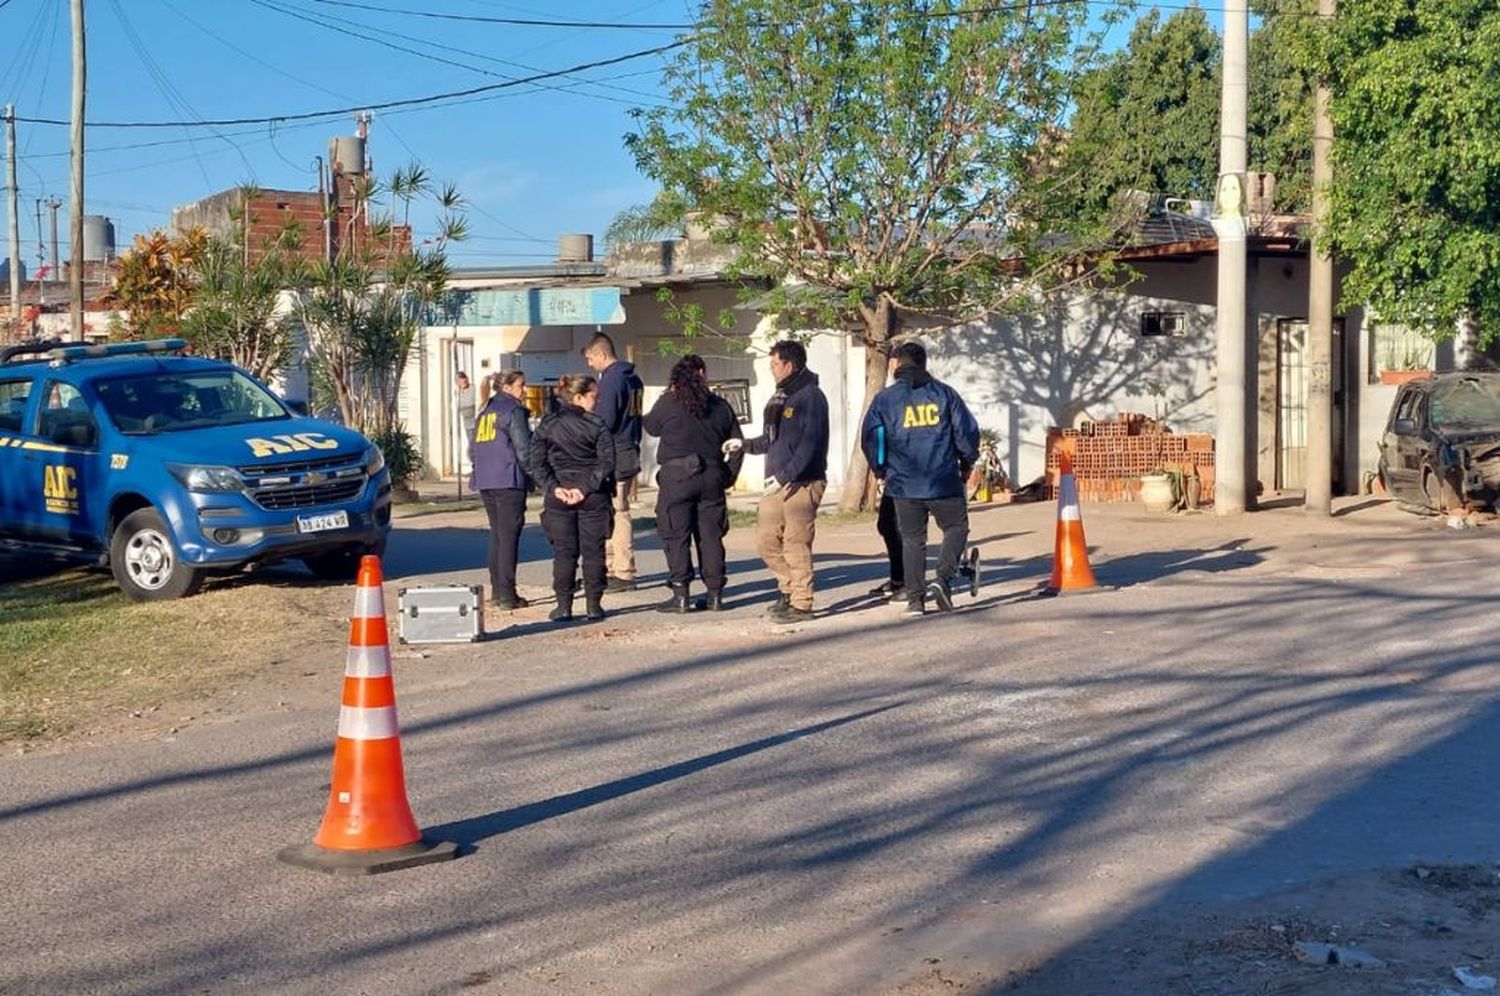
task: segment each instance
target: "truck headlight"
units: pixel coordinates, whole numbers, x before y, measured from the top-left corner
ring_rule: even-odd
[[[237,473],[229,467],[217,466],[201,466],[168,464],[168,468],[179,481],[189,490],[195,492],[231,492],[243,490],[243,481]]]
[[[373,477],[385,468],[385,461],[382,450],[377,445],[371,445],[366,453],[365,470],[368,476]]]

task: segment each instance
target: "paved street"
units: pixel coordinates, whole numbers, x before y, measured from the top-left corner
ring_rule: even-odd
[[[775,630],[760,618],[770,590],[743,529],[732,533],[730,614],[679,619],[647,611],[661,588],[610,601],[624,610],[601,625],[547,626],[544,605],[514,617],[506,634],[479,645],[396,652],[411,805],[425,828],[470,850],[459,861],[361,880],[331,879],[277,863],[276,850],[311,838],[324,805],[343,647],[309,652],[318,687],[303,700],[186,729],[175,736],[0,760],[0,993],[861,993],[998,990],[1015,972],[1064,963],[1092,938],[1130,919],[1257,896],[1346,872],[1433,862],[1500,861],[1500,783],[1491,757],[1500,723],[1492,593],[1500,583],[1500,530],[1462,531],[1350,500],[1344,517],[1318,522],[1288,508],[1235,519],[1146,517],[1137,507],[1084,508],[1096,572],[1116,590],[1054,600],[1033,595],[1051,565],[1052,506],[1007,506],[979,513],[973,526],[994,568],[990,587],[951,616],[911,620],[861,597],[883,574],[870,524],[823,529],[819,536],[820,607],[837,611],[808,625]],[[393,537],[389,591],[425,579],[478,578],[475,515],[408,519]],[[529,535],[522,579],[539,592],[547,575],[546,550]],[[659,578],[660,554],[646,551],[642,567]]]

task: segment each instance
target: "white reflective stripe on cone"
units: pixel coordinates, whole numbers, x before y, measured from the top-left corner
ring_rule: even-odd
[[[371,647],[349,646],[346,659],[346,676],[357,678],[376,678],[391,675],[389,649],[386,645]]]
[[[369,708],[342,706],[339,719],[338,736],[345,739],[358,740],[376,740],[393,738],[398,735],[398,721],[395,707]]]
[[[1064,506],[1060,509],[1059,516],[1060,521],[1068,522],[1071,521],[1081,521],[1081,509],[1076,503]]]
[[[356,589],[355,607],[352,615],[356,618],[372,618],[385,619],[385,614],[382,588],[374,586],[367,587],[361,586]]]

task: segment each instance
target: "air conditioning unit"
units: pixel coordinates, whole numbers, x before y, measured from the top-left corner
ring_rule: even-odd
[[[1186,336],[1187,328],[1186,315],[1182,312],[1148,311],[1141,314],[1140,334],[1144,337],[1167,336]]]

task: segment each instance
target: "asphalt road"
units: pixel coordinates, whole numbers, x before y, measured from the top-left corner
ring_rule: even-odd
[[[277,863],[276,850],[312,838],[326,793],[341,648],[323,648],[328,704],[246,714],[164,738],[0,759],[0,993],[858,993],[947,991],[947,978],[984,993],[1133,916],[1261,894],[1349,870],[1432,862],[1500,861],[1500,788],[1491,755],[1500,723],[1492,593],[1500,582],[1500,533],[1453,533],[1382,508],[1312,524],[1287,511],[1229,520],[1149,520],[1129,510],[1085,511],[1097,572],[1117,590],[1054,600],[1032,594],[1049,567],[1050,510],[1038,506],[987,511],[974,522],[995,567],[992,586],[952,615],[912,621],[860,597],[882,574],[867,527],[823,531],[819,565],[826,619],[779,631],[760,618],[770,584],[740,539],[730,614],[679,619],[648,611],[660,589],[614,600],[624,610],[600,626],[549,627],[535,608],[495,641],[396,658],[408,786],[419,821],[469,852],[456,861],[367,879],[333,879]],[[438,517],[404,524],[388,558],[398,578],[474,577],[470,523]],[[523,580],[543,584],[545,549],[529,545]]]

